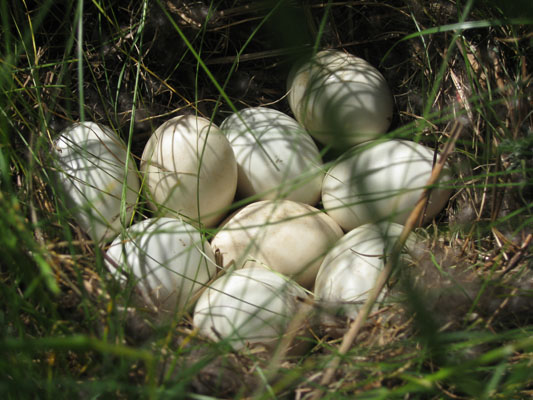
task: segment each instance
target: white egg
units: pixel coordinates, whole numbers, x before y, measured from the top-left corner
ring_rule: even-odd
[[[250,268],[242,270],[234,270],[219,278],[214,282],[202,293],[195,307],[193,322],[201,334],[215,341],[226,340],[233,348],[238,350],[249,344],[258,343],[275,346],[286,332],[290,321],[297,311],[299,303],[298,298],[303,299],[308,295],[300,286],[279,274],[262,268]]]
[[[267,200],[284,198],[313,205],[320,200],[320,191],[324,173],[322,169],[321,157],[318,148],[310,136],[298,122],[282,112],[264,107],[256,107],[242,110],[230,116],[221,124],[220,128],[228,138],[233,148],[238,165],[238,193],[243,197],[258,195],[258,199]]]
[[[213,251],[210,246],[197,229],[179,219],[163,217],[147,219],[133,225],[123,234],[114,240],[107,251],[108,259],[106,263],[109,270],[119,281],[124,282],[128,279],[133,279],[139,294],[141,304],[162,315],[172,315],[177,311],[182,311],[193,299],[195,294],[202,288],[215,276],[217,268]]]
[[[122,226],[120,218],[121,201],[124,184],[127,185],[125,202],[126,212],[126,222],[130,219],[137,201],[139,190],[139,181],[133,159],[128,157],[127,148],[122,139],[108,127],[92,122],[75,123],[63,130],[56,141],[53,151],[57,170],[57,179],[68,201],[69,207],[80,226],[96,242],[110,240],[120,232]],[[128,160],[128,169],[126,173],[126,160]]]
[[[224,266],[233,265],[237,268],[264,267],[293,278],[304,287],[312,287],[320,264],[326,253],[337,240],[343,235],[341,228],[328,215],[309,205],[288,200],[279,201],[261,201],[250,204],[235,213],[227,221],[213,239],[211,243],[214,250],[218,249],[223,257]]]
[[[227,139],[220,131],[218,127],[205,118],[192,115],[174,117],[165,122],[152,134],[144,149],[141,162],[141,170],[144,174],[149,204],[162,215],[167,216],[183,215],[195,223],[200,223],[209,227],[215,226],[226,213],[233,200],[237,184],[237,165],[232,148]]]
[[[322,190],[322,202],[327,213],[346,231],[369,222],[389,221],[404,224],[420,197],[431,175],[434,162],[434,150],[414,142],[403,140],[389,140],[391,141],[365,143],[356,147],[331,167],[324,180]],[[427,207],[425,211],[423,222],[426,223],[438,214],[447,202],[451,192],[449,185],[451,178],[451,171],[447,166],[443,171],[436,187],[432,189]]]
[[[292,111],[296,118],[309,132],[314,138],[323,143],[338,147],[352,146],[376,138],[387,131],[391,123],[393,110],[393,98],[385,78],[378,70],[366,61],[350,54],[335,50],[325,50],[318,53],[308,61],[295,67],[288,78],[288,100]]]
[[[340,312],[351,318],[355,318],[359,310],[367,299],[379,275],[383,268],[393,246],[403,230],[403,226],[395,223],[382,223],[377,225],[373,224],[365,224],[352,230],[342,237],[328,253],[324,259],[317,274],[314,293],[317,301],[322,303],[325,308],[335,312]],[[413,247],[416,240],[415,234],[411,234],[405,246],[406,252],[401,255],[400,260],[408,258],[408,249]],[[380,299],[384,297],[382,292]]]

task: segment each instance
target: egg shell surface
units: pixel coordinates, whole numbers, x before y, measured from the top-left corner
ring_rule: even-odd
[[[54,144],[53,153],[57,171],[56,176],[59,186],[65,195],[70,209],[81,228],[96,242],[104,242],[110,240],[118,234],[122,228],[120,217],[121,200],[124,184],[127,185],[125,202],[126,210],[126,221],[130,219],[136,204],[139,191],[139,180],[133,159],[128,154],[126,145],[120,137],[108,127],[97,123],[87,121],[82,123],[75,123],[61,131]],[[128,168],[126,174],[126,160],[128,160]]]
[[[249,269],[234,270],[220,277],[203,292],[195,306],[193,322],[201,334],[215,341],[227,340],[233,348],[238,350],[249,344],[262,343],[269,345],[275,345],[286,332],[289,322],[296,312],[298,305],[297,298],[304,299],[307,295],[304,289],[292,281],[277,273],[263,268],[247,268]]]
[[[148,141],[144,149],[141,162],[141,170],[144,175],[150,206],[162,216],[174,216],[180,214],[188,218],[195,224],[200,223],[208,227],[214,226],[222,219],[233,200],[237,185],[237,165],[232,148],[227,139],[220,131],[218,127],[205,118],[192,115],[185,115],[170,119],[157,128]]]
[[[367,61],[353,55],[336,50],[323,50],[309,60],[294,67],[288,77],[288,101],[296,120],[302,124],[314,138],[324,144],[339,148],[349,147],[378,137],[387,131],[392,121],[393,109],[393,98],[387,82],[381,73]]]
[[[403,224],[417,203],[431,175],[434,161],[434,150],[417,143],[405,140],[391,140],[382,142],[371,142],[359,145],[335,163],[326,174],[322,188],[322,202],[327,213],[346,231],[369,222],[389,221]],[[436,186],[432,188],[424,217],[423,223],[427,223],[440,212],[448,200],[452,190],[445,185],[452,179],[451,169],[447,165],[442,172]]]
[[[225,119],[220,127],[232,145],[238,165],[238,192],[241,197],[247,197],[258,195],[259,200],[270,200],[283,198],[313,205],[319,201],[321,186],[324,174],[319,150],[311,137],[301,125],[291,117],[279,111],[264,107],[255,107],[241,110]]]
[[[350,318],[355,318],[360,308],[367,299],[369,294],[385,264],[386,259],[403,229],[403,225],[392,223],[383,223],[379,224],[365,224],[358,227],[345,234],[328,253],[324,259],[317,274],[314,293],[317,301],[323,303],[328,308],[341,311]],[[400,260],[409,258],[409,249],[413,247],[416,242],[415,234],[410,234],[405,246],[405,252],[401,254]]]
[[[343,234],[341,228],[328,215],[309,205],[288,200],[272,201],[266,200],[249,204],[232,215],[214,237],[211,243],[213,248],[219,250],[223,258],[224,266],[232,265],[236,268],[265,267],[295,279],[302,286],[311,288],[313,284],[319,267],[325,254],[331,247]]]
[[[166,217],[146,219],[133,225],[122,235],[114,240],[107,251],[107,257],[114,262],[107,261],[106,264],[113,276],[121,282],[125,282],[128,278],[133,279],[140,295],[141,304],[163,315],[173,315],[175,311],[183,310],[197,292],[208,283],[210,279],[214,277],[217,269],[214,254],[209,244],[195,227],[179,219]]]

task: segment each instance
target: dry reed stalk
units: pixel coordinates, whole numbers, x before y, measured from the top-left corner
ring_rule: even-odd
[[[435,164],[432,173],[420,198],[407,220],[400,236],[395,243],[390,256],[387,261],[367,299],[355,320],[351,322],[348,330],[343,338],[337,354],[330,362],[325,371],[320,382],[320,387],[316,389],[311,393],[310,400],[317,400],[321,398],[325,387],[330,384],[343,356],[348,352],[365,322],[369,313],[387,282],[389,277],[411,231],[416,227],[420,217],[424,210],[431,191],[430,187],[436,183],[448,157],[453,151],[455,144],[463,129],[463,125],[459,121],[455,121],[451,129],[450,137],[443,150],[440,157]]]

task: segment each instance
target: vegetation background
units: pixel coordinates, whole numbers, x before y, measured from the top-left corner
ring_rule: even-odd
[[[533,32],[533,4],[529,1],[394,0],[390,1],[210,1],[144,0],[0,1],[0,392],[1,398],[305,398],[321,387],[323,398],[524,398],[533,396],[533,283],[531,249],[533,218]],[[120,133],[138,160],[148,136],[162,121],[182,113],[199,113],[219,123],[237,107],[265,105],[290,113],[285,97],[287,72],[299,57],[322,48],[342,49],[368,60],[383,72],[395,96],[395,111],[390,136],[412,138],[435,148],[447,141],[452,124],[458,121],[465,127],[451,159],[457,175],[450,204],[432,224],[419,230],[427,239],[427,250],[410,277],[398,278],[403,300],[389,304],[370,316],[351,349],[343,356],[330,386],[320,387],[324,369],[336,354],[347,321],[309,328],[310,350],[304,355],[285,359],[271,372],[267,355],[259,349],[252,354],[238,354],[195,337],[188,317],[158,329],[120,309],[125,295],[104,278],[102,250],[89,241],[68,215],[61,196],[54,189],[50,149],[57,132],[71,122],[85,119],[105,123]],[[326,163],[338,154],[323,148]],[[141,203],[137,219],[150,213]]]

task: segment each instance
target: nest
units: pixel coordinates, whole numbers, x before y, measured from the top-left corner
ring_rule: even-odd
[[[291,114],[286,101],[286,75],[295,61],[316,47],[341,49],[361,57],[378,67],[389,83],[396,103],[391,129],[437,149],[447,141],[452,123],[459,121],[464,127],[451,160],[457,172],[455,191],[445,211],[419,232],[427,237],[414,264],[392,278],[388,300],[370,315],[328,388],[349,396],[386,390],[393,395],[426,389],[428,396],[469,397],[483,391],[471,381],[487,378],[480,366],[492,366],[483,357],[509,341],[524,339],[518,332],[530,332],[532,310],[531,207],[533,196],[533,108],[531,82],[531,35],[527,26],[504,20],[471,29],[457,21],[462,11],[453,1],[366,1],[294,4],[285,2],[211,2],[168,1],[142,4],[107,1],[100,5],[84,4],[82,53],[76,53],[76,9],[53,4],[48,10],[18,8],[10,14],[12,40],[20,23],[29,34],[25,53],[13,53],[13,61],[1,61],[12,79],[6,87],[14,96],[3,99],[4,156],[0,200],[4,206],[5,253],[1,274],[6,295],[2,303],[3,337],[19,337],[7,351],[11,361],[20,350],[24,355],[9,374],[12,384],[23,382],[19,371],[30,368],[34,382],[27,391],[42,389],[46,370],[57,367],[66,391],[87,397],[98,392],[127,398],[147,395],[155,385],[170,393],[193,393],[230,398],[276,393],[280,397],[305,398],[315,391],[350,322],[333,315],[325,325],[312,322],[323,310],[314,305],[299,335],[310,347],[304,356],[288,356],[272,362],[271,354],[260,346],[240,353],[214,346],[196,335],[189,315],[164,327],[153,325],[151,312],[136,308],[119,289],[105,277],[102,248],[95,246],[69,216],[62,198],[55,190],[49,150],[57,131],[82,117],[111,126],[130,144],[137,163],[148,137],[164,121],[176,115],[196,113],[219,123],[236,107],[267,106]],[[468,20],[486,21],[513,16],[515,9],[496,10],[483,2],[470,10]],[[515,345],[505,364],[519,376],[531,358],[531,344]],[[501,393],[524,396],[533,390],[531,377],[514,387],[507,381]],[[81,335],[94,341],[47,344],[47,338]],[[434,383],[421,382],[443,366],[456,371]],[[141,197],[138,220],[151,213]],[[456,367],[462,363],[479,367],[474,372]],[[325,162],[338,154],[325,152]],[[100,389],[89,384],[94,381],[103,381]]]

